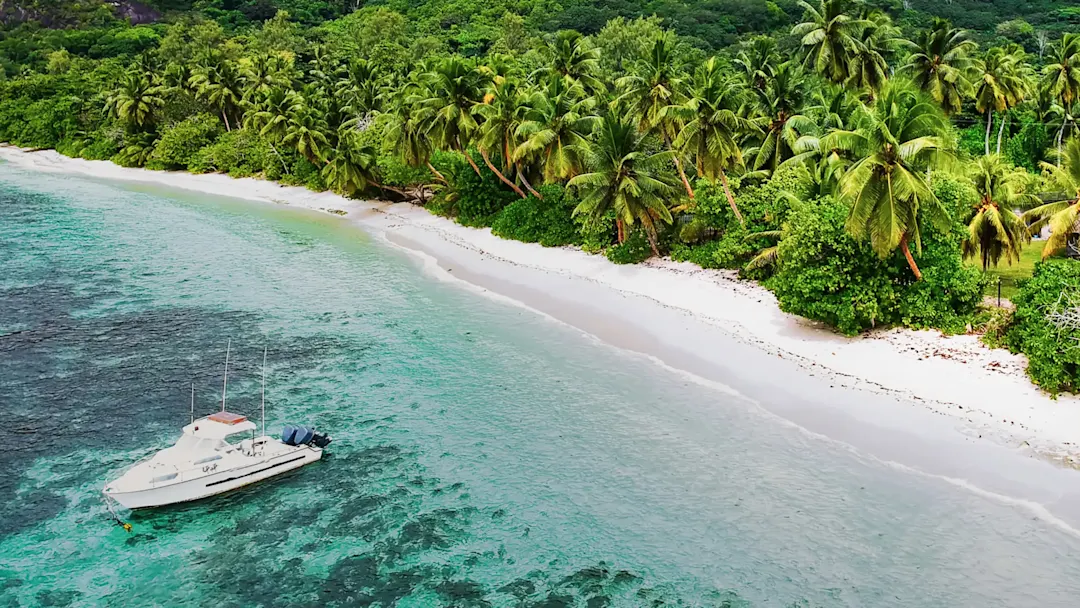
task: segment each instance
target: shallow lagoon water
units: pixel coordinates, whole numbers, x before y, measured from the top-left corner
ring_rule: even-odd
[[[9,448],[1,453],[0,502],[0,606],[173,606],[1073,606],[1080,593],[1080,539],[1031,512],[876,460],[788,425],[746,398],[702,385],[521,308],[424,275],[415,260],[333,217],[285,208],[37,173],[0,165],[0,418]],[[325,460],[277,480],[191,505],[136,513],[131,535],[111,524],[97,495],[106,478],[174,438],[187,419],[189,383],[194,382],[201,412],[216,408],[226,339],[237,353],[229,391],[230,409],[257,414],[261,347],[269,345],[268,426],[307,421],[330,431],[336,439]]]

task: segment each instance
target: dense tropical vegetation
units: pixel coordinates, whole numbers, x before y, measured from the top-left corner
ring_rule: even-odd
[[[625,264],[664,254],[711,268],[733,268],[773,289],[782,308],[851,333],[887,324],[961,332],[978,323],[988,269],[1017,261],[1034,234],[1049,225],[1043,257],[1059,256],[1080,223],[1080,35],[1063,32],[1080,13],[1043,1],[1056,18],[994,0],[960,15],[955,5],[869,0],[650,2],[488,2],[363,3],[309,0],[160,0],[144,4],[39,0],[0,5],[0,141],[129,166],[262,177],[319,190],[418,203],[469,226],[489,226],[500,236],[549,245],[575,245]],[[1014,327],[1001,329],[1002,342],[1031,356],[1033,378],[1051,390],[1075,390],[1080,381],[1077,365],[1060,365],[1031,305],[1046,298],[1021,287]],[[1074,262],[1064,259],[1039,265],[1033,282],[1041,289],[1080,290]],[[998,18],[985,24],[988,3]]]

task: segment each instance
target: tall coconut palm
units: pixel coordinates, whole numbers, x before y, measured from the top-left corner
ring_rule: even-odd
[[[784,161],[794,154],[792,148],[799,137],[815,127],[813,121],[801,113],[803,105],[807,82],[799,65],[793,62],[787,62],[779,67],[765,89],[755,91],[757,109],[761,116],[756,121],[763,132],[761,142],[751,150],[753,154],[752,168],[772,173]]]
[[[621,92],[615,102],[625,104],[626,111],[637,120],[640,131],[656,133],[668,149],[672,149],[672,143],[679,130],[677,115],[663,112],[666,107],[682,103],[685,98],[683,90],[685,75],[682,63],[674,53],[675,41],[673,36],[666,34],[657,37],[643,58],[631,64],[628,75],[616,80],[616,86]],[[693,199],[694,193],[677,153],[672,158],[688,196]]]
[[[431,164],[432,145],[428,135],[429,126],[433,113],[431,109],[423,105],[422,100],[427,98],[416,84],[410,84],[395,97],[397,101],[390,111],[380,115],[379,119],[385,126],[384,138],[390,149],[407,165],[411,167],[426,166],[438,182],[446,184],[447,178]]]
[[[106,111],[113,117],[120,121],[128,128],[134,130],[142,130],[153,124],[155,112],[164,106],[163,88],[155,83],[150,75],[142,72],[129,72],[122,77],[118,89],[106,99]]]
[[[1022,217],[1027,223],[1032,234],[1036,233],[1046,226],[1050,227],[1051,233],[1041,254],[1044,259],[1067,244],[1069,235],[1080,231],[1080,138],[1071,138],[1064,147],[1062,155],[1058,165],[1041,163],[1048,182],[1054,190],[1063,195],[1061,200],[1044,204],[1027,211]]]
[[[838,130],[826,135],[822,142],[823,148],[840,151],[850,156],[852,164],[840,180],[840,194],[852,204],[846,227],[857,239],[869,236],[872,248],[883,257],[900,247],[917,281],[922,276],[908,245],[913,241],[917,251],[921,252],[920,221],[924,215],[942,227],[948,216],[928,184],[928,169],[942,165],[948,152],[943,137],[948,131],[948,123],[936,104],[924,100],[906,83],[893,80],[887,85],[872,107],[864,112],[855,130]]]
[[[978,45],[970,39],[968,31],[953,28],[947,20],[935,19],[932,28],[921,33],[915,43],[914,51],[901,69],[912,77],[916,85],[930,96],[948,114],[959,112],[964,100],[972,97],[973,89],[970,78],[974,62],[972,56]]]
[[[531,95],[521,124],[515,134],[521,142],[512,153],[515,162],[536,162],[540,164],[545,182],[555,182],[569,180],[579,173],[582,167],[581,151],[587,137],[601,121],[595,113],[595,98],[586,97],[580,84],[574,83],[567,84],[566,80],[557,77],[549,80],[547,86]]]
[[[781,63],[775,39],[769,36],[756,36],[747,43],[743,44],[733,63],[740,69],[746,87],[763,90],[769,80],[774,75],[776,67]]]
[[[287,132],[287,125],[294,105],[302,102],[302,98],[293,91],[282,88],[273,88],[258,96],[256,100],[251,102],[248,110],[244,115],[243,122],[244,126],[257,132],[268,142],[272,150],[279,159],[286,173],[290,172],[287,164],[275,145],[283,140]]]
[[[1003,257],[1008,261],[1019,260],[1024,245],[1031,239],[1022,219],[1014,213],[1013,209],[1029,207],[1039,201],[1035,196],[1023,192],[1024,178],[998,156],[994,155],[978,158],[971,173],[971,180],[979,196],[979,201],[968,227],[968,233],[961,248],[965,259],[978,255],[984,272],[991,264],[996,266]]]
[[[674,142],[674,146],[694,159],[698,174],[713,183],[720,179],[732,211],[739,220],[743,221],[728,184],[725,170],[743,165],[742,152],[738,142],[745,134],[759,131],[753,122],[741,116],[740,111],[745,99],[743,89],[725,77],[723,67],[717,58],[712,57],[699,66],[695,72],[687,100],[683,104],[669,107],[666,111],[675,114],[683,125]]]
[[[901,38],[899,29],[894,26],[887,15],[879,11],[870,11],[865,14],[859,22],[860,26],[855,37],[856,44],[850,55],[848,66],[848,76],[844,84],[854,90],[863,92],[870,102],[884,85],[889,76],[888,58],[901,46],[908,43]]]
[[[791,33],[798,38],[806,56],[805,65],[832,82],[843,83],[849,78],[849,64],[852,54],[858,46],[856,36],[863,24],[849,14],[852,4],[849,0],[819,0],[816,7],[803,0],[798,5],[804,10],[804,21],[794,26]]]
[[[1043,89],[1048,96],[1055,101],[1063,108],[1067,108],[1080,98],[1080,34],[1072,33],[1066,33],[1053,49],[1053,62],[1045,66],[1043,70]],[[1057,136],[1057,148],[1059,156],[1061,156],[1065,122],[1063,122]]]
[[[653,152],[645,137],[632,123],[623,121],[609,114],[602,121],[593,139],[588,142],[584,150],[586,172],[575,176],[568,185],[578,190],[583,198],[573,213],[599,217],[610,211],[614,212],[617,220],[619,243],[625,239],[626,228],[640,221],[645,230],[653,253],[658,255],[656,222],[672,222],[672,217],[667,203],[677,190],[674,182],[665,170],[674,154],[671,150]]]
[[[372,145],[360,143],[357,131],[348,130],[338,135],[338,144],[333,154],[322,170],[322,176],[326,184],[335,190],[349,196],[367,188],[369,184],[381,187],[377,178],[376,152]]]
[[[511,150],[516,146],[515,135],[525,109],[522,97],[516,79],[496,75],[488,87],[482,102],[475,105],[472,112],[483,120],[480,124],[475,143],[486,165],[499,179],[524,199],[527,195],[514,182],[507,178],[503,172],[509,169],[508,165],[512,159]],[[503,171],[499,170],[491,160],[491,153],[494,150],[500,155],[504,164]]]
[[[426,77],[428,97],[418,102],[432,110],[429,133],[438,148],[461,153],[479,176],[480,172],[468,151],[479,126],[473,114],[473,107],[482,100],[483,75],[472,63],[460,57],[450,56],[436,63]]]
[[[546,58],[549,64],[538,70],[534,77],[538,76],[545,79],[553,75],[557,75],[566,80],[569,86],[579,82],[587,91],[598,92],[605,90],[603,83],[596,77],[599,72],[600,62],[600,51],[591,45],[587,38],[573,30],[561,30],[555,34],[546,48]]]
[[[1026,98],[1027,88],[1021,65],[1022,57],[1002,47],[995,47],[988,50],[982,59],[977,62],[978,83],[975,92],[975,103],[977,111],[986,114],[987,120],[985,135],[985,154],[990,155],[990,136],[993,112],[1003,112],[1021,103]]]
[[[335,86],[336,97],[343,102],[345,113],[357,121],[369,120],[373,113],[377,112],[381,109],[386,85],[386,79],[378,66],[367,60],[359,58],[354,58],[341,70],[342,74]]]
[[[197,95],[220,112],[225,124],[227,131],[231,131],[230,116],[234,116],[243,96],[243,85],[240,72],[236,64],[231,61],[223,59],[219,61],[211,61],[208,65],[197,68],[191,77],[190,84],[196,90]]]
[[[291,79],[287,71],[288,66],[286,61],[278,55],[264,53],[256,55],[244,61],[241,65],[240,74],[244,87],[244,98],[249,99],[255,95],[264,93],[275,87],[287,87],[291,85]]]
[[[315,165],[325,162],[325,153],[329,145],[329,140],[326,134],[326,124],[319,112],[300,100],[290,108],[282,143],[292,147],[300,154]]]

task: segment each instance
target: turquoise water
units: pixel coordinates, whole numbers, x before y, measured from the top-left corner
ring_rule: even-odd
[[[741,397],[708,388],[523,309],[423,275],[414,261],[336,218],[277,207],[29,172],[0,164],[0,424],[5,433],[0,511],[0,606],[1074,606],[1080,590],[1080,539],[1023,509],[876,461],[785,424]],[[229,385],[230,409],[257,414],[262,345],[269,345],[268,426],[304,421],[330,431],[336,439],[324,461],[270,482],[194,504],[135,513],[130,535],[111,523],[97,495],[106,477],[172,440],[187,419],[189,382],[195,382],[199,409],[214,410],[226,340],[231,338],[236,359]]]

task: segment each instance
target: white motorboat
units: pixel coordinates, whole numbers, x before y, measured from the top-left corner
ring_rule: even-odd
[[[106,484],[103,491],[106,498],[128,509],[162,506],[196,500],[219,494],[281,474],[321,459],[324,448],[331,442],[330,437],[306,427],[286,425],[280,439],[265,435],[265,399],[263,399],[263,435],[256,437],[257,426],[245,416],[225,411],[225,390],[227,386],[228,352],[221,411],[196,420],[194,416],[194,390],[192,390],[192,422],[183,428],[183,433],[175,445],[164,449],[137,463],[116,479]],[[245,434],[250,437],[231,442]],[[264,391],[265,395],[265,355],[264,351]]]

